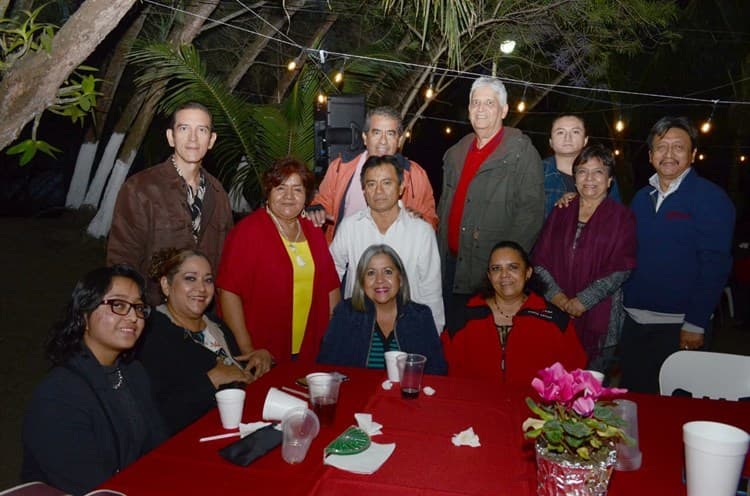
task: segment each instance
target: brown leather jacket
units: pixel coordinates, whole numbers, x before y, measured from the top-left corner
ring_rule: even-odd
[[[205,252],[215,272],[217,270],[225,236],[232,227],[233,219],[228,197],[220,182],[205,170],[206,191],[203,203],[201,230],[197,244],[192,237],[192,220],[187,204],[186,183],[177,173],[171,161],[166,161],[135,174],[126,181],[118,194],[107,244],[107,264],[122,263],[130,264],[147,277],[152,255],[164,248],[192,248]],[[162,299],[156,281],[149,281],[147,300],[151,304],[156,304]]]

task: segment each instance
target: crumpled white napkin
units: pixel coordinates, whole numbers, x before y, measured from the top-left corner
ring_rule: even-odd
[[[464,446],[477,447],[481,446],[478,435],[474,432],[473,427],[470,427],[465,430],[459,433],[453,435],[452,439],[452,443],[456,446]]]
[[[351,455],[340,455],[332,454],[324,458],[324,464],[332,466],[352,473],[369,475],[377,471],[391,455],[395,449],[396,443],[384,444],[373,443],[365,451]]]
[[[258,430],[271,424],[270,422],[257,421],[259,422],[244,423],[240,423],[239,428],[240,436],[243,438],[252,433]]]
[[[355,413],[354,416],[359,428],[361,429],[371,437],[373,436],[382,434],[382,430],[383,425],[373,421],[372,419],[372,415],[368,413]]]
[[[393,384],[390,380],[386,380],[382,382],[381,386],[383,390],[390,390],[393,388]]]
[[[425,386],[422,390],[425,395],[429,396],[433,396],[436,392],[437,391],[433,388],[429,386]]]

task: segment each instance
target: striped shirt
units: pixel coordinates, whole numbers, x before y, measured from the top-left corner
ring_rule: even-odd
[[[386,337],[375,320],[371,337],[370,348],[367,361],[367,368],[378,369],[385,369],[385,362],[384,353],[387,351],[400,351],[398,343],[395,337],[395,329]]]

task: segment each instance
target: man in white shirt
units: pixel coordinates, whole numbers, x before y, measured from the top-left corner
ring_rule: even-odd
[[[372,244],[388,244],[397,252],[403,261],[410,286],[412,300],[428,306],[432,312],[438,331],[442,331],[445,321],[442,294],[440,260],[435,232],[429,223],[412,215],[403,208],[399,199],[404,190],[403,170],[395,156],[369,157],[362,167],[361,184],[368,208],[344,218],[338,228],[330,248],[340,278],[349,272],[344,289],[344,298],[351,298],[354,282],[352,275],[363,252]]]

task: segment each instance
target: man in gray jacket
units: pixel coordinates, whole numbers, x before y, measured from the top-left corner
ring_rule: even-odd
[[[544,218],[544,201],[543,170],[540,156],[529,138],[517,129],[503,126],[503,121],[508,111],[506,88],[499,79],[491,77],[479,77],[472,85],[469,104],[469,116],[474,132],[464,137],[447,151],[443,158],[443,186],[438,208],[439,219],[438,238],[443,270],[443,288],[447,313],[475,292],[485,277],[489,252],[493,245],[502,240],[514,240],[529,252],[541,228]]]

